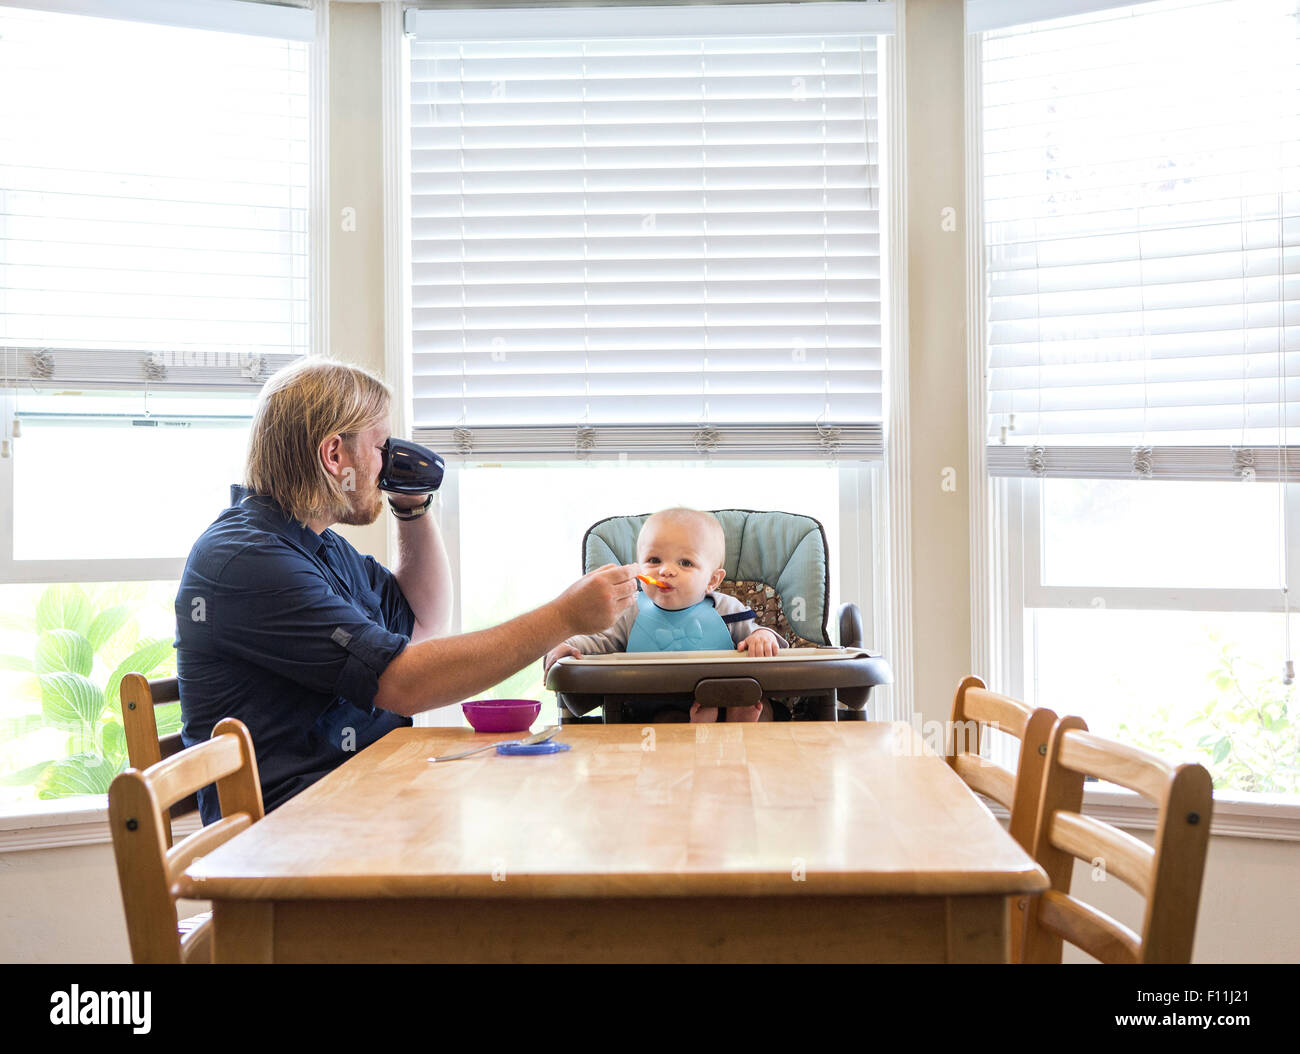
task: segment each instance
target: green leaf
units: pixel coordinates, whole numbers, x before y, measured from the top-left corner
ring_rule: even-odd
[[[134,650],[140,635],[139,623],[135,617],[129,617],[124,626],[98,649],[96,655],[98,661],[107,669],[114,669]]]
[[[117,774],[117,767],[105,759],[94,754],[79,754],[51,763],[45,771],[37,785],[38,798],[49,799],[82,795],[106,794],[113,779]]]
[[[128,755],[124,729],[122,725],[114,721],[110,721],[104,725],[102,739],[104,757],[116,766],[122,764],[127,759]]]
[[[37,604],[36,619],[36,628],[38,632],[60,629],[74,630],[84,636],[89,628],[92,614],[89,601],[81,587],[74,585],[58,584],[47,587]]]
[[[116,710],[120,709],[120,683],[123,676],[133,672],[148,677],[173,655],[173,642],[167,638],[146,642],[123,661],[108,679],[104,695],[106,703]]]
[[[38,674],[61,672],[75,673],[87,678],[91,673],[93,666],[93,649],[85,636],[76,631],[65,629],[55,629],[42,632],[38,641],[33,669]]]
[[[51,761],[44,761],[15,772],[0,776],[0,786],[28,786],[37,783],[48,765],[54,763]]]
[[[94,617],[89,629],[87,636],[93,651],[98,652],[100,648],[120,630],[130,617],[131,609],[125,605],[118,605],[102,611]]]
[[[159,737],[181,731],[182,721],[180,703],[174,703],[155,707],[155,718]]]
[[[55,672],[40,677],[42,693],[42,711],[48,724],[75,732],[96,727],[105,707],[105,696],[88,678],[74,673],[64,672]]]
[[[1222,762],[1228,755],[1231,749],[1231,741],[1226,737],[1219,740],[1215,747],[1212,757],[1212,762],[1215,764]]]
[[[7,670],[23,672],[32,672],[33,668],[32,661],[30,658],[24,656],[10,655],[0,655],[0,670]]]

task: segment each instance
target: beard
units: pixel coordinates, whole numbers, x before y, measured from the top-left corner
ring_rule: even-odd
[[[383,511],[383,497],[376,486],[365,493],[353,492],[347,495],[349,503],[336,522],[353,526],[366,526],[375,522]]]

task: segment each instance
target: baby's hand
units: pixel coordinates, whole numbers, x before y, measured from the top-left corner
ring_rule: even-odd
[[[738,643],[737,650],[746,651],[753,657],[772,656],[777,654],[780,648],[779,638],[771,631],[765,628],[760,628]]]
[[[565,644],[561,644],[547,653],[544,659],[544,675],[554,663],[554,662],[563,657],[571,657],[580,658],[583,654],[572,646]]]

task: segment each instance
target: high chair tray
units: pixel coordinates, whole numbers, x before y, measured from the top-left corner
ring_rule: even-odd
[[[758,682],[764,694],[814,692],[832,689],[868,687],[893,682],[887,661],[860,648],[820,648],[783,649],[775,656],[751,657],[740,651],[722,651],[619,653],[559,659],[548,672],[545,688],[565,694],[642,694],[695,691],[702,680],[751,679]]]

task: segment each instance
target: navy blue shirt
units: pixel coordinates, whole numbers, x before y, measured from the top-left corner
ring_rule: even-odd
[[[233,485],[232,504],[197,540],[188,558],[176,600],[178,677],[183,721],[182,740],[188,746],[209,739],[215,724],[227,715],[247,724],[255,747],[265,807],[273,809],[394,728],[411,725],[411,719],[373,707],[379,677],[410,640],[415,618],[393,575],[370,556],[361,556],[347,541],[327,529],[320,535],[289,517],[273,500]],[[200,793],[200,812],[205,825],[221,816],[214,786]]]

